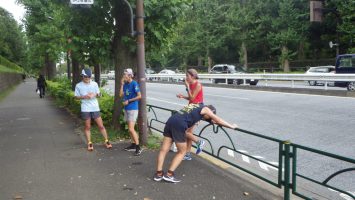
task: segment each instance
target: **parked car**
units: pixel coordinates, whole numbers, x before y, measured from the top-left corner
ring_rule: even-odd
[[[145,71],[146,76],[148,74],[153,74],[157,73],[153,70],[149,68],[146,68]],[[146,80],[151,81],[153,80],[153,78],[149,78]]]
[[[165,77],[163,78],[158,78],[158,81],[170,81],[175,82],[184,81],[184,79],[182,78],[171,78]],[[170,70],[166,69],[165,69],[161,71],[157,74],[163,74],[174,75],[176,74],[175,71]]]
[[[334,74],[335,72],[335,66],[318,66],[316,67],[311,67],[307,70],[305,74],[318,75],[323,75]],[[316,81],[310,80],[312,81],[308,81],[308,84],[311,86],[315,86],[320,84],[323,85],[326,83],[323,81]],[[330,84],[329,81],[328,84]]]
[[[109,71],[108,75],[107,73],[107,77],[110,81],[111,78],[111,80],[115,79],[115,71],[111,70],[113,71]]]
[[[223,64],[219,64],[213,66],[209,73],[212,74],[230,74],[228,73],[237,74],[243,74],[247,72],[243,69],[244,68],[234,66],[234,65]],[[243,84],[244,80],[242,79],[227,79],[227,83],[230,84],[236,84],[238,85]],[[258,81],[259,80],[253,79],[246,79],[246,84],[255,85],[257,85]],[[225,83],[226,81],[226,79],[212,79],[213,83]]]

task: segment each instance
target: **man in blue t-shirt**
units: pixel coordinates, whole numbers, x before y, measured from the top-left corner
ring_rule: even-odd
[[[139,145],[139,140],[138,135],[134,128],[137,119],[138,113],[138,104],[141,97],[140,89],[138,83],[132,78],[134,77],[132,69],[129,68],[124,70],[124,74],[121,80],[120,97],[123,98],[124,112],[124,118],[128,125],[128,129],[130,134],[131,140],[131,145],[125,148],[124,150],[129,151],[135,151],[135,155],[138,156],[140,155],[142,151]]]

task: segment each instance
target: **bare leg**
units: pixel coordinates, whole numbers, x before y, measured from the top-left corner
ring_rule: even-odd
[[[179,165],[183,159],[183,158],[186,153],[186,142],[182,143],[176,143],[175,141],[175,143],[177,147],[178,151],[174,157],[170,165],[169,170],[173,172]]]
[[[187,153],[191,152],[192,142],[198,143],[196,142],[198,142],[198,138],[193,134],[193,129],[196,127],[194,126],[191,127],[186,130],[186,136],[187,140],[186,142],[187,146],[186,151]]]
[[[87,143],[91,142],[91,135],[90,131],[91,125],[91,119],[89,118],[90,119],[86,119],[85,122],[85,126],[84,131],[86,136],[87,142]]]
[[[99,129],[105,140],[108,140],[108,136],[105,128],[103,124],[102,118],[100,117],[99,117],[95,119],[95,121]]]
[[[139,140],[138,135],[134,128],[135,122],[131,121],[126,122],[128,123],[128,127],[131,138],[133,142],[137,145],[139,145]]]
[[[163,140],[163,142],[160,149],[157,160],[157,171],[161,171],[163,170],[163,166],[166,155],[169,151],[172,144],[172,138],[168,137],[164,137]]]

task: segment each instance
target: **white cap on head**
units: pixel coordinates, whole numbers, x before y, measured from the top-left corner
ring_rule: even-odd
[[[131,68],[128,68],[124,70],[124,73],[131,76],[132,78],[134,76],[133,71]]]

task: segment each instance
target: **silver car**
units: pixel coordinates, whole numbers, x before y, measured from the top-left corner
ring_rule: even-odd
[[[307,70],[305,74],[320,75],[325,75],[334,74],[335,72],[335,66],[318,66],[316,67],[311,67]],[[308,81],[308,83],[310,86],[323,85],[326,83],[323,81]],[[329,82],[328,83],[329,85]]]

